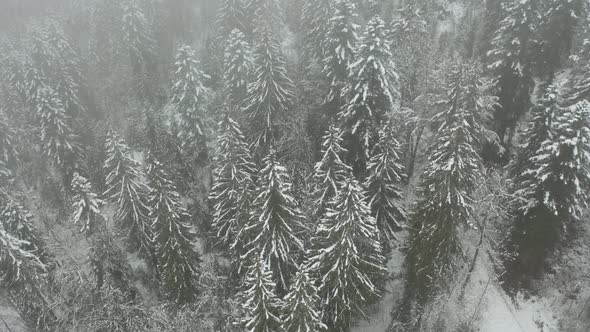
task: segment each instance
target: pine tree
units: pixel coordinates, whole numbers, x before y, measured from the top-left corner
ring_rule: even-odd
[[[5,114],[6,114],[4,110],[0,108],[0,161],[7,167],[15,167],[19,159],[19,155],[16,144],[17,135],[16,131],[12,126]]]
[[[380,291],[375,284],[386,274],[385,262],[379,237],[379,232],[375,220],[370,214],[370,210],[366,203],[366,195],[358,181],[349,176],[342,185],[341,189],[322,217],[314,238],[318,247],[311,259],[310,269],[316,272],[321,278],[319,289],[325,319],[330,329],[339,330],[345,330],[351,326],[352,318],[358,316],[365,317],[364,307],[375,302],[380,297]]]
[[[247,223],[249,219],[249,205],[253,189],[253,177],[256,167],[252,160],[249,148],[237,122],[226,116],[220,124],[220,132],[218,140],[219,150],[215,159],[214,184],[209,197],[214,210],[212,226],[220,243],[228,249],[232,248],[239,251],[245,241],[238,236],[241,230]]]
[[[457,227],[472,223],[471,195],[479,176],[480,162],[479,157],[473,147],[473,138],[466,120],[466,112],[460,111],[450,117],[441,129],[436,142],[430,153],[429,164],[424,173],[419,195],[419,200],[412,213],[409,251],[406,263],[409,270],[407,279],[408,289],[420,289],[414,296],[420,306],[424,306],[430,295],[438,291],[456,268],[455,259],[460,255],[461,251],[456,231]]]
[[[314,199],[314,208],[313,215],[319,219],[323,214],[339,191],[341,186],[351,173],[352,169],[341,160],[346,151],[341,145],[343,141],[342,136],[342,131],[332,124],[324,137],[322,145],[322,157],[320,161],[315,164],[313,177],[314,181],[313,195]]]
[[[266,34],[266,30],[270,31],[274,34],[278,34],[281,29],[282,21],[282,9],[279,0],[248,0],[246,7],[246,20],[249,26],[248,28],[251,39],[260,38]]]
[[[390,249],[389,243],[396,238],[395,232],[401,230],[401,224],[405,220],[406,216],[405,210],[401,204],[402,194],[401,190],[398,186],[401,182],[403,178],[403,167],[400,163],[400,158],[398,152],[400,149],[400,145],[395,136],[393,125],[390,123],[383,127],[379,134],[379,139],[377,143],[373,148],[368,164],[367,174],[368,174],[365,185],[368,191],[368,204],[377,223],[385,249]]]
[[[328,29],[333,8],[332,0],[306,0],[303,6],[301,14],[301,26],[303,30],[303,40],[305,56],[311,61],[321,62],[323,60],[325,52],[325,40]]]
[[[277,283],[279,293],[285,292],[288,288],[291,275],[297,265],[296,258],[303,250],[302,236],[306,229],[303,223],[303,216],[292,194],[292,184],[286,169],[280,164],[274,151],[272,149],[263,161],[264,165],[258,175],[258,184],[252,207],[250,221],[244,232],[251,238],[247,252],[244,256],[246,260],[258,259],[253,255],[257,254],[271,270]]]
[[[101,211],[101,207],[106,203],[97,196],[92,190],[90,182],[87,179],[76,172],[73,176],[72,184],[73,202],[74,211],[73,218],[74,223],[80,227],[80,231],[90,235],[92,234],[99,225],[104,222],[105,218]]]
[[[144,13],[139,0],[126,0],[123,5],[123,9],[122,24],[125,44],[128,48],[129,55],[134,75],[139,75],[145,70],[144,65],[150,62],[155,50],[155,41],[153,40],[151,27]]]
[[[325,51],[323,61],[323,70],[331,84],[327,99],[330,101],[340,99],[343,85],[347,80],[349,76],[349,67],[355,60],[355,49],[358,38],[356,33],[358,26],[355,22],[357,15],[355,5],[348,0],[337,0],[334,6],[334,15],[330,19],[328,28],[325,37]]]
[[[47,261],[47,256],[44,247],[44,242],[33,223],[33,216],[26,208],[14,200],[9,198],[6,203],[1,209],[0,216],[4,231],[20,241],[23,241],[21,248],[26,251],[31,253],[38,257],[40,261],[45,262]]]
[[[344,87],[347,103],[338,115],[348,135],[346,146],[350,154],[349,158],[355,166],[355,173],[363,172],[370,151],[370,146],[375,143],[378,131],[386,117],[387,113],[393,111],[398,107],[397,103],[399,99],[398,84],[398,78],[387,38],[388,34],[385,24],[379,17],[375,17],[367,23],[366,30],[356,51],[357,60],[350,65],[350,73],[348,81]]]
[[[195,162],[203,161],[207,159],[207,149],[206,144],[207,138],[206,125],[207,121],[205,108],[207,91],[202,82],[208,78],[200,69],[195,51],[189,45],[183,45],[177,50],[175,65],[175,81],[172,89],[171,104],[175,112],[175,118],[178,128],[178,135],[183,153]]]
[[[530,94],[535,86],[532,77],[532,53],[538,44],[538,38],[540,10],[540,0],[510,0],[503,5],[502,18],[492,43],[492,48],[487,54],[490,63],[488,67],[495,76],[495,83],[497,87],[500,107],[497,108],[494,117],[497,126],[496,131],[503,143],[509,144],[511,140],[517,122],[521,116],[527,112],[530,106]]]
[[[244,0],[222,0],[219,7],[219,11],[217,17],[217,25],[220,30],[220,38],[224,39],[231,35],[235,29],[243,33],[247,33],[246,25],[244,24],[245,16],[245,7]]]
[[[229,36],[229,42],[225,50],[224,57],[224,90],[226,94],[226,102],[232,114],[241,115],[240,112],[247,95],[247,91],[250,74],[252,70],[252,56],[250,46],[244,34],[240,30],[234,29]]]
[[[276,286],[268,266],[262,259],[257,259],[247,273],[244,283],[244,288],[238,295],[245,314],[240,320],[240,325],[243,326],[244,330],[250,332],[270,332],[279,331],[281,326],[280,309],[282,305],[282,301],[275,295],[274,290]]]
[[[152,234],[148,216],[149,209],[146,204],[146,197],[148,190],[147,186],[142,182],[142,173],[138,162],[131,157],[129,148],[121,138],[113,130],[107,135],[106,144],[107,157],[104,167],[106,174],[106,183],[107,189],[103,195],[116,204],[115,220],[127,231],[131,249],[138,250],[141,254],[147,254],[152,253]]]
[[[321,313],[319,309],[320,300],[317,294],[317,290],[307,271],[303,270],[301,266],[296,276],[289,292],[285,297],[284,301],[282,321],[282,331],[289,332],[309,332],[324,331],[328,328],[321,322]]]
[[[32,274],[36,270],[42,270],[44,265],[36,254],[24,248],[29,245],[26,240],[21,240],[7,232],[4,228],[4,224],[0,223],[0,286],[9,287],[16,283],[20,282],[26,279],[28,275]]]
[[[182,205],[179,195],[165,170],[164,166],[152,157],[148,156],[148,166],[147,173],[150,188],[148,205],[151,209],[149,216],[153,223],[154,237],[157,258],[166,295],[170,299],[178,303],[185,303],[194,300],[197,293],[195,278],[198,272],[197,266],[200,260],[199,256],[194,247],[196,235],[188,224],[189,214]]]
[[[277,38],[272,32],[269,27],[265,26],[261,33],[261,37],[256,46],[255,53],[253,80],[248,87],[248,96],[244,109],[250,118],[249,136],[254,140],[256,146],[267,146],[279,137],[278,123],[280,116],[286,114],[292,100],[294,87],[292,82],[287,75],[284,58],[281,52]]]
[[[58,98],[53,89],[45,85],[39,89],[36,101],[36,115],[40,125],[42,151],[58,165],[66,167],[66,163],[70,163],[75,156],[76,151],[78,148],[72,131],[68,124],[68,118],[62,102]]]

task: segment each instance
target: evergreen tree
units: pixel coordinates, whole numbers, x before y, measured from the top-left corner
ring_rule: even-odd
[[[6,203],[2,208],[0,215],[1,222],[3,226],[4,231],[23,243],[20,248],[38,257],[41,262],[47,262],[48,258],[44,248],[44,242],[33,223],[33,216],[27,209],[17,202],[9,198]]]
[[[242,107],[247,94],[247,88],[252,67],[252,56],[250,46],[247,41],[245,36],[240,30],[234,29],[229,36],[229,42],[225,50],[224,57],[224,88],[226,95],[226,102],[231,113],[239,116]]]
[[[74,223],[80,227],[80,231],[88,234],[92,234],[99,224],[103,223],[105,219],[100,209],[104,205],[104,201],[97,197],[97,195],[92,190],[90,182],[87,179],[76,172],[73,176],[72,184],[73,202],[74,211],[73,218]]]
[[[246,20],[249,25],[248,29],[251,34],[251,39],[263,37],[266,33],[266,30],[270,31],[274,34],[278,34],[281,28],[283,18],[281,5],[279,0],[248,0],[246,7]]]
[[[144,13],[139,0],[124,0],[123,9],[122,24],[125,44],[128,48],[129,55],[134,75],[139,75],[145,72],[144,65],[150,62],[155,51],[155,42],[152,36],[152,29]]]
[[[77,147],[74,136],[71,129],[68,124],[68,119],[66,112],[62,103],[55,94],[54,90],[47,86],[45,86],[39,89],[36,101],[36,115],[40,124],[40,128],[42,151],[57,164],[66,168],[75,156]]]
[[[347,80],[349,76],[349,67],[355,60],[355,49],[358,38],[356,33],[358,26],[355,22],[357,16],[356,9],[353,3],[348,0],[337,0],[334,6],[334,15],[330,19],[328,28],[325,35],[325,51],[323,59],[323,70],[331,84],[327,99],[330,101],[336,100],[338,104],[337,111],[340,104],[339,100],[341,96],[343,85]]]
[[[530,94],[535,86],[532,77],[532,53],[538,45],[538,38],[540,11],[540,0],[509,0],[502,7],[502,18],[492,43],[492,49],[488,52],[487,56],[490,63],[488,67],[494,75],[500,107],[497,107],[494,116],[496,124],[496,131],[504,145],[509,145],[517,122],[523,114],[527,112],[530,106]]]
[[[5,114],[4,110],[0,108],[0,161],[7,167],[14,167],[19,159],[19,154],[16,147],[17,139],[16,134],[17,136],[16,130],[12,126]]]
[[[430,295],[439,291],[456,268],[455,259],[460,255],[461,251],[456,231],[457,227],[472,223],[471,194],[480,174],[479,157],[473,147],[473,138],[466,120],[466,112],[461,110],[451,116],[441,128],[435,145],[431,148],[428,166],[424,173],[419,193],[419,200],[412,213],[409,251],[406,263],[409,271],[407,279],[407,289],[420,290],[414,295],[408,295],[416,300],[420,307],[424,306]]]
[[[138,250],[141,254],[148,254],[152,253],[152,233],[148,218],[149,209],[146,204],[146,196],[148,192],[148,188],[142,181],[142,173],[138,162],[131,157],[129,148],[121,138],[112,130],[107,136],[106,143],[107,158],[105,162],[104,169],[107,174],[106,181],[107,189],[103,195],[116,204],[115,220],[127,231],[131,249]]]
[[[238,295],[245,315],[240,320],[240,324],[247,332],[270,332],[279,331],[281,326],[280,309],[282,305],[282,301],[275,295],[274,290],[276,286],[268,266],[262,259],[257,259],[247,273],[244,283],[244,288]]]
[[[401,204],[402,194],[401,190],[398,186],[403,178],[403,167],[400,163],[400,158],[398,152],[400,148],[400,144],[395,138],[393,125],[389,123],[379,132],[379,139],[377,143],[373,148],[369,162],[367,171],[368,175],[364,185],[368,191],[369,205],[372,211],[372,215],[376,220],[385,249],[390,249],[389,243],[396,238],[395,232],[401,230],[401,223],[405,220],[406,216],[405,210]]]
[[[256,146],[268,147],[279,136],[278,123],[281,115],[285,115],[291,105],[294,87],[292,81],[288,78],[285,66],[285,60],[282,55],[277,37],[272,32],[268,26],[264,26],[255,50],[253,80],[248,87],[248,96],[244,108],[250,119],[249,135],[254,141]]]
[[[341,331],[349,328],[353,317],[360,316],[365,318],[364,307],[375,302],[380,297],[380,291],[375,284],[386,274],[385,261],[379,239],[379,232],[375,220],[370,214],[370,210],[366,203],[366,195],[358,181],[349,176],[345,180],[341,189],[322,217],[314,238],[318,246],[312,258],[310,267],[321,279],[319,290],[325,319],[330,329]]]
[[[150,188],[148,205],[151,209],[149,216],[153,223],[154,237],[157,258],[161,274],[166,296],[177,303],[185,303],[194,300],[197,293],[195,278],[198,272],[197,264],[201,261],[194,247],[196,235],[188,224],[189,214],[182,205],[180,196],[161,163],[149,156],[147,173]]]
[[[245,7],[244,0],[222,0],[219,7],[219,11],[217,17],[217,24],[220,30],[220,37],[224,39],[231,35],[235,29],[243,33],[247,33],[246,25],[244,24],[245,16]]]
[[[202,162],[208,159],[206,142],[207,138],[206,125],[207,121],[205,108],[207,91],[202,82],[208,78],[199,68],[199,64],[194,50],[189,45],[183,45],[177,50],[175,65],[175,81],[172,89],[171,104],[175,112],[175,119],[177,123],[178,131],[178,137],[181,143],[181,148],[183,152],[193,162]]]
[[[328,328],[321,322],[321,313],[319,309],[319,298],[317,294],[317,289],[309,276],[309,273],[300,267],[289,292],[285,297],[284,301],[282,321],[282,330],[286,332],[309,332],[324,331]]]
[[[301,14],[301,24],[303,31],[303,42],[305,55],[309,61],[315,61],[320,62],[323,60],[325,52],[325,39],[329,27],[330,21],[329,21],[333,10],[332,5],[333,0],[306,0],[303,6]]]
[[[29,245],[27,241],[18,239],[17,237],[13,236],[4,229],[4,225],[0,222],[0,286],[9,287],[16,283],[20,282],[26,279],[28,275],[38,269],[43,269],[44,265],[36,254],[24,248]]]
[[[319,219],[325,212],[339,191],[340,187],[352,172],[351,168],[340,159],[347,152],[341,145],[343,141],[342,136],[342,131],[332,124],[324,137],[322,145],[322,157],[320,161],[315,164],[313,177],[314,181],[313,195],[314,201],[314,207],[313,216]]]
[[[297,265],[296,258],[303,250],[302,236],[306,229],[303,223],[303,216],[292,194],[292,184],[286,169],[278,161],[275,153],[272,149],[263,161],[264,165],[258,175],[258,184],[253,203],[250,221],[245,231],[250,240],[247,252],[244,256],[249,261],[251,257],[255,260],[263,259],[265,264],[272,270],[280,293],[287,291],[291,275]],[[258,258],[253,255],[260,255]]]
[[[366,31],[360,42],[356,52],[357,60],[350,65],[350,73],[348,81],[343,89],[347,99],[347,104],[339,114],[339,119],[343,124],[348,135],[346,145],[350,155],[349,159],[354,165],[356,174],[364,171],[370,148],[375,143],[378,131],[386,117],[387,113],[396,110],[399,98],[398,85],[398,77],[389,47],[389,43],[387,39],[388,33],[384,23],[379,17],[375,17],[367,23]]]
[[[249,209],[253,188],[253,176],[256,167],[252,160],[249,148],[237,122],[226,116],[220,124],[220,131],[218,141],[219,150],[215,159],[214,184],[209,197],[214,210],[212,225],[217,239],[228,249],[233,248],[239,251],[245,241],[238,237],[242,228],[246,225],[249,219]]]

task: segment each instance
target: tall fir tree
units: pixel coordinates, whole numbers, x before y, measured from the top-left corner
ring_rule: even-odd
[[[323,215],[341,188],[340,187],[352,172],[352,169],[341,160],[347,151],[342,147],[343,137],[342,131],[333,124],[323,138],[322,149],[322,156],[321,160],[317,162],[314,168],[313,180],[313,215],[317,220]]]
[[[149,255],[153,254],[153,236],[150,223],[148,217],[149,209],[146,204],[148,189],[142,179],[143,175],[139,163],[131,157],[129,148],[124,141],[112,129],[108,134],[106,141],[106,150],[107,158],[104,165],[106,176],[105,180],[107,189],[103,195],[116,204],[115,220],[126,230],[130,247],[144,255]]]
[[[304,217],[292,194],[292,183],[286,168],[279,163],[276,153],[271,149],[263,161],[263,166],[258,175],[258,182],[252,207],[250,221],[244,232],[250,241],[246,252],[243,256],[248,263],[262,259],[272,272],[277,283],[279,293],[284,293],[288,290],[292,273],[297,265],[297,258],[302,252],[304,248],[302,239],[306,228],[303,222]]]
[[[318,291],[308,273],[302,265],[299,269],[289,292],[284,299],[282,322],[282,330],[286,332],[318,332],[327,330],[326,325],[322,323],[321,319],[320,300],[317,294]]]
[[[8,118],[4,110],[0,107],[0,162],[7,168],[11,169],[15,167],[19,159],[19,154],[17,148],[17,132]]]
[[[90,235],[106,220],[100,208],[106,203],[96,195],[93,191],[90,183],[87,179],[76,172],[73,176],[72,187],[73,199],[72,197],[74,211],[73,216],[73,223],[79,227],[81,232]]]
[[[3,223],[0,223],[0,285],[7,288],[24,281],[28,276],[32,274],[37,270],[42,270],[44,265],[36,254],[24,248],[29,244],[26,240],[21,240],[7,232],[4,228]]]
[[[324,315],[324,319],[330,330],[341,331],[347,330],[350,326],[354,317],[366,317],[364,309],[368,305],[373,303],[379,299],[381,291],[376,284],[386,275],[385,260],[379,238],[379,231],[366,203],[366,194],[357,180],[350,176],[345,179],[341,189],[322,217],[314,238],[318,247],[310,260],[310,269],[320,277],[319,294],[321,299]]]
[[[477,79],[480,72],[477,66],[458,65],[454,67],[448,77],[447,96],[444,102],[445,109],[434,118],[439,124],[435,140],[428,152],[428,164],[422,176],[418,192],[418,200],[412,211],[410,218],[410,243],[405,263],[408,270],[403,308],[405,315],[409,315],[412,307],[416,306],[418,321],[422,314],[422,310],[432,295],[442,291],[457,268],[457,261],[462,254],[457,231],[460,227],[473,224],[473,194],[482,169],[481,159],[476,149],[479,145],[481,134],[481,120],[486,111],[490,109],[493,98],[483,94],[484,85]],[[411,319],[405,316],[404,320]]]
[[[40,128],[42,151],[52,160],[58,165],[66,169],[72,166],[78,149],[75,136],[68,124],[68,118],[62,102],[58,98],[53,89],[47,86],[39,89],[36,102],[36,115],[40,124]]]
[[[219,11],[217,15],[217,25],[220,30],[220,36],[223,40],[232,34],[235,29],[243,33],[247,32],[245,21],[245,0],[222,0],[219,7]]]
[[[149,217],[152,221],[155,250],[162,281],[164,292],[169,299],[181,304],[193,301],[197,294],[196,279],[200,257],[194,246],[196,235],[188,223],[190,216],[182,204],[180,197],[174,185],[162,164],[151,156],[147,156],[148,163],[147,174],[150,189],[148,205],[150,209]]]
[[[253,65],[252,52],[245,35],[239,29],[233,29],[229,36],[229,41],[224,54],[224,89],[226,96],[225,101],[232,116],[240,117],[242,108],[247,95],[248,84]]]
[[[253,80],[248,87],[248,95],[244,109],[249,117],[249,137],[254,141],[256,146],[267,148],[274,141],[279,138],[280,132],[278,128],[280,117],[285,115],[291,105],[294,87],[292,81],[287,75],[284,58],[280,49],[279,41],[268,25],[263,25],[260,39],[257,43],[254,54],[254,63]]]
[[[172,87],[171,99],[170,103],[174,111],[174,119],[177,124],[178,130],[178,135],[183,153],[189,160],[188,168],[194,163],[201,163],[206,162],[208,158],[207,143],[207,125],[206,98],[207,90],[204,85],[204,80],[208,78],[201,70],[195,51],[189,45],[183,45],[178,48],[175,62],[174,83]]]
[[[380,235],[385,250],[389,250],[391,241],[396,239],[395,232],[401,230],[402,224],[406,218],[405,210],[401,202],[403,197],[401,188],[398,188],[404,177],[403,167],[400,163],[399,151],[401,146],[395,137],[394,128],[392,123],[388,123],[381,130],[379,134],[379,140],[372,150],[368,165],[367,171],[368,175],[365,181],[365,186],[368,192],[368,204],[372,210],[372,215],[376,220],[381,236]]]
[[[229,117],[225,117],[220,124],[220,132],[218,138],[218,151],[215,159],[214,182],[209,198],[214,210],[212,225],[217,239],[228,252],[234,250],[240,251],[246,242],[241,236],[241,230],[247,224],[249,219],[250,205],[254,188],[254,177],[256,166],[252,160],[250,150],[240,129],[239,124]]]
[[[336,101],[336,106],[335,111],[337,112],[341,104],[340,99],[343,86],[348,79],[350,65],[355,62],[355,48],[358,40],[357,31],[359,26],[355,22],[357,16],[356,9],[353,3],[348,0],[337,0],[334,6],[334,13],[329,22],[325,37],[323,64],[323,70],[331,84],[327,99],[330,101]]]
[[[509,145],[512,139],[517,122],[531,107],[530,94],[534,89],[533,72],[533,52],[538,47],[539,39],[540,0],[511,0],[504,3],[502,7],[502,17],[492,42],[492,49],[486,54],[489,62],[488,67],[495,77],[495,83],[499,100],[499,105],[494,113],[495,129],[504,145]]]
[[[38,257],[41,262],[46,263],[48,262],[48,256],[45,250],[45,243],[40,233],[36,228],[33,222],[33,216],[28,209],[10,197],[1,209],[0,218],[3,225],[3,229],[9,234],[20,241],[22,241],[22,249],[31,253]]]
[[[273,280],[272,273],[269,269],[268,265],[261,259],[257,259],[249,270],[244,281],[244,286],[242,290],[238,295],[243,309],[244,315],[239,321],[244,330],[250,332],[270,332],[279,331],[281,326],[280,310],[282,306],[282,301],[275,293],[276,284]]]
[[[301,27],[303,31],[303,42],[304,54],[308,61],[314,61],[319,63],[323,60],[325,52],[325,40],[330,22],[329,22],[332,12],[333,0],[306,0],[302,7],[301,18]]]
[[[347,135],[345,146],[349,152],[349,159],[357,175],[363,173],[366,168],[366,163],[370,152],[370,148],[376,141],[379,129],[383,124],[388,113],[392,112],[399,108],[398,76],[391,52],[389,48],[388,33],[384,23],[379,17],[375,17],[367,23],[365,32],[356,51],[356,61],[350,65],[349,78],[344,88],[344,92],[347,103],[337,116],[342,123]]]

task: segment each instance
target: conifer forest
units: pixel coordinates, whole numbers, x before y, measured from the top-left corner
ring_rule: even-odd
[[[588,332],[590,323],[590,0],[0,0],[0,331],[226,332]]]

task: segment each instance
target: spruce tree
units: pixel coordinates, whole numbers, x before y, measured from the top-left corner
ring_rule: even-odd
[[[178,193],[163,165],[152,157],[148,156],[148,165],[147,174],[150,189],[148,205],[150,209],[149,217],[152,221],[152,226],[154,234],[154,242],[157,259],[165,294],[171,300],[182,304],[194,300],[197,293],[195,279],[198,272],[199,255],[194,248],[196,236],[188,223],[190,216],[183,206]]]
[[[209,198],[214,210],[212,225],[217,239],[227,250],[234,249],[239,252],[245,241],[239,236],[241,230],[247,223],[249,219],[249,211],[254,182],[254,177],[256,166],[253,162],[249,148],[237,122],[227,116],[220,124],[220,130],[218,141],[219,150],[215,158],[214,183]]]
[[[125,44],[128,48],[131,64],[134,75],[139,75],[145,73],[144,65],[150,62],[155,50],[155,42],[152,36],[151,26],[144,13],[139,0],[125,0],[122,7],[123,9],[122,24]]]
[[[44,242],[39,232],[35,227],[33,223],[33,217],[29,210],[10,197],[0,211],[0,217],[3,228],[7,233],[22,242],[22,249],[35,255],[42,262],[47,262],[48,257],[45,251],[45,247]]]
[[[358,26],[355,22],[357,15],[355,6],[350,0],[337,0],[334,6],[334,14],[330,19],[328,28],[325,37],[325,51],[323,59],[323,70],[331,85],[327,98],[329,102],[336,100],[337,103],[336,112],[340,104],[341,91],[349,76],[349,67],[355,60],[355,49],[358,38],[356,33]]]
[[[325,39],[328,30],[333,9],[332,0],[306,0],[303,6],[301,14],[301,26],[303,30],[303,43],[304,53],[308,60],[309,61],[315,61],[321,63],[324,57],[325,51]]]
[[[7,232],[4,228],[4,224],[0,223],[0,286],[9,287],[24,280],[36,270],[42,270],[44,265],[36,254],[24,248],[29,244],[26,240],[21,240]]]
[[[291,275],[297,265],[296,258],[304,249],[302,238],[306,229],[303,223],[303,215],[292,194],[292,184],[286,168],[279,163],[276,153],[271,149],[269,153],[263,160],[263,168],[259,171],[257,188],[252,206],[250,221],[244,232],[249,236],[249,243],[246,254],[243,255],[247,261],[259,259],[253,255],[258,255],[271,270],[277,283],[279,293],[283,293],[288,289]]]
[[[17,150],[17,134],[16,130],[12,126],[8,119],[4,110],[0,107],[0,161],[5,167],[9,168],[13,168],[19,160],[19,154]]]
[[[243,33],[247,33],[247,29],[244,23],[245,17],[245,5],[244,0],[222,0],[219,7],[219,11],[217,15],[217,25],[220,30],[220,37],[223,40],[232,34],[235,29]]]
[[[76,172],[74,173],[72,181],[73,205],[74,210],[73,219],[74,224],[80,228],[80,231],[89,235],[93,233],[105,220],[105,218],[101,211],[101,207],[106,203],[96,195],[92,190],[91,184],[87,179]]]
[[[253,80],[248,87],[248,96],[244,109],[249,117],[249,136],[258,147],[267,147],[279,137],[278,123],[281,116],[285,115],[291,105],[294,87],[292,82],[287,75],[284,58],[281,52],[278,39],[267,25],[263,25],[260,39],[257,43],[255,50]]]
[[[172,87],[171,100],[171,105],[174,110],[174,118],[177,123],[178,131],[178,137],[180,141],[183,154],[187,155],[191,163],[204,161],[208,158],[207,147],[207,139],[206,96],[207,91],[203,84],[204,80],[208,78],[200,69],[195,51],[188,45],[179,46],[176,56],[175,64],[174,83]]]
[[[40,124],[40,128],[42,151],[53,161],[57,164],[65,168],[71,163],[78,149],[75,137],[71,129],[68,124],[68,118],[62,102],[58,98],[53,89],[47,86],[40,88],[35,102],[36,106],[36,115]]]
[[[226,95],[225,100],[230,111],[235,116],[241,116],[241,110],[247,95],[248,84],[253,65],[252,60],[253,62],[250,46],[246,39],[245,35],[238,29],[234,29],[229,36],[229,41],[224,54],[224,90]]]
[[[130,247],[144,255],[152,253],[152,235],[151,226],[148,219],[149,208],[146,204],[146,196],[148,192],[148,188],[142,181],[142,173],[138,162],[131,157],[129,148],[124,141],[114,131],[110,131],[106,140],[106,148],[107,158],[104,165],[105,172],[107,175],[105,180],[107,189],[103,195],[116,204],[115,220],[125,229],[127,230]]]
[[[401,226],[406,217],[406,214],[401,202],[402,197],[402,192],[399,186],[404,176],[403,171],[403,167],[400,163],[400,159],[399,155],[400,145],[395,136],[393,125],[389,123],[382,128],[379,134],[379,139],[376,145],[373,147],[367,170],[368,175],[365,181],[365,186],[368,191],[368,204],[372,210],[372,215],[376,220],[381,236],[384,248],[389,250],[390,246],[389,243],[396,238],[395,232],[401,230]]]
[[[337,330],[345,330],[350,327],[353,317],[366,317],[364,310],[365,306],[374,303],[380,296],[381,291],[376,285],[386,274],[385,262],[379,237],[379,231],[366,203],[366,194],[357,180],[350,176],[345,179],[341,189],[322,217],[318,228],[314,237],[314,241],[318,247],[311,259],[310,269],[320,276],[319,294],[321,298],[325,321],[330,329]]]
[[[352,169],[342,161],[342,157],[346,154],[346,150],[341,146],[343,141],[342,135],[342,131],[333,124],[323,138],[322,149],[322,157],[320,161],[315,164],[313,178],[313,203],[314,207],[313,212],[314,217],[319,219],[325,212],[339,191],[341,186],[351,173]]]
[[[272,332],[279,331],[281,326],[280,310],[282,306],[282,300],[276,296],[275,292],[276,284],[273,280],[271,271],[266,263],[256,255],[257,258],[249,270],[245,278],[243,290],[237,296],[240,301],[244,315],[240,318],[239,322],[245,331],[252,332]]]
[[[328,328],[321,322],[320,300],[317,294],[317,289],[309,275],[308,271],[304,270],[303,264],[298,271],[290,290],[284,299],[282,322],[282,331],[289,332],[307,332],[324,331]]]
[[[354,165],[355,172],[359,174],[364,172],[371,146],[376,142],[377,134],[385,119],[387,113],[397,110],[399,98],[398,85],[398,77],[389,47],[388,34],[385,24],[379,17],[375,17],[367,23],[366,31],[360,41],[356,54],[357,60],[350,65],[349,78],[344,88],[344,92],[347,103],[338,115],[348,135],[345,145],[350,153],[349,159]]]
[[[482,169],[481,159],[476,149],[480,143],[482,114],[489,110],[492,98],[484,94],[484,87],[477,78],[479,71],[476,66],[459,65],[453,68],[448,78],[447,96],[444,102],[445,109],[434,118],[439,125],[436,131],[435,141],[428,151],[428,164],[423,174],[418,191],[418,198],[410,217],[410,243],[405,263],[408,270],[406,281],[406,293],[403,308],[408,313],[414,303],[422,309],[432,295],[444,290],[457,267],[457,259],[462,253],[457,231],[459,227],[473,224],[472,204],[474,191]],[[422,314],[419,310],[418,317]]]
[[[530,94],[535,86],[532,77],[532,52],[538,45],[538,38],[540,11],[540,0],[509,0],[502,7],[502,19],[492,42],[492,48],[487,54],[490,70],[494,75],[500,107],[496,108],[494,115],[496,126],[495,130],[504,144],[510,144],[516,124],[520,117],[527,112],[530,107]]]

